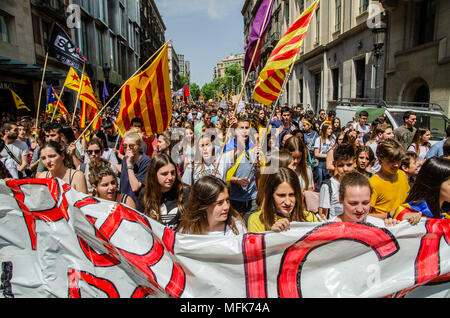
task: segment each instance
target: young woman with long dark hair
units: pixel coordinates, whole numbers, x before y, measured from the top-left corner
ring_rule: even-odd
[[[174,229],[178,227],[180,216],[184,213],[185,207],[185,202],[187,199],[189,188],[184,186],[178,173],[174,161],[166,153],[161,153],[152,158],[146,177],[145,186],[139,197],[139,205],[143,207],[143,213],[156,220],[164,225]]]
[[[47,171],[39,172],[36,174],[36,178],[60,178],[76,190],[80,192],[87,193],[87,188],[85,176],[83,172],[70,168],[68,160],[66,156],[65,148],[59,143],[54,141],[49,141],[40,148],[40,157]]]
[[[249,216],[248,225],[249,232],[262,232],[271,230],[278,232],[286,230],[290,227],[290,222],[317,222],[318,220],[314,214],[304,210],[303,199],[302,193],[298,176],[291,168],[281,168],[275,173],[270,175],[264,185],[263,191],[265,195],[258,210]]]
[[[438,157],[434,157],[426,160],[419,172],[415,181],[407,197],[405,203],[398,208],[395,213],[395,218],[402,220],[409,217],[415,217],[416,224],[422,215],[429,218],[446,219],[450,219],[450,215],[448,209],[448,203],[450,203],[450,159]]]
[[[197,180],[191,189],[185,211],[182,215],[178,231],[182,233],[191,234],[222,235],[236,235],[243,234],[247,232],[244,221],[237,211],[231,207],[228,187],[224,181],[212,175],[206,175]]]

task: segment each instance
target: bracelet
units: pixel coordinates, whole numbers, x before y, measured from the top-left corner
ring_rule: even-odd
[[[132,166],[127,166],[127,170],[128,169],[134,170],[134,167]]]

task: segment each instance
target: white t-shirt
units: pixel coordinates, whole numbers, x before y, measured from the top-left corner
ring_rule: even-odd
[[[339,198],[339,188],[340,184],[334,177],[330,179],[331,183],[332,191],[332,196],[330,199],[329,189],[328,184],[322,183],[319,196],[319,207],[322,208],[329,209],[328,216],[329,219],[333,218],[342,214],[343,212],[343,207],[341,203],[340,205]]]
[[[203,176],[210,175],[214,175],[220,179],[223,179],[221,171],[218,169],[216,176],[215,174],[215,170],[216,168],[215,163],[209,163],[211,164],[199,165],[195,164],[195,167],[193,175],[192,172],[192,164],[189,164],[186,168],[183,174],[182,179],[182,180],[185,184],[192,185],[199,179]],[[193,181],[192,179],[193,176]]]
[[[16,139],[13,143],[7,145],[5,142],[5,148],[8,147],[8,148],[13,155],[17,158],[17,160],[21,162],[23,156],[28,154],[28,147],[26,143],[22,141]],[[0,155],[3,158],[7,158],[12,159],[16,164],[18,168],[20,166],[8,153],[6,149],[3,149]]]
[[[319,136],[315,141],[314,146],[315,149],[319,149],[319,153],[322,154],[326,155],[330,149],[334,146],[334,142],[333,139],[326,139],[325,142],[322,142],[322,140]]]
[[[386,226],[383,219],[374,217],[367,215],[364,221],[364,223],[369,223],[378,227],[386,227]],[[329,221],[335,221],[335,220],[337,216],[335,217],[334,217]]]
[[[224,231],[218,231],[206,232],[206,235],[216,235],[229,236],[236,235],[229,226],[230,225],[227,225]],[[245,227],[239,219],[234,218],[234,221],[239,233],[239,234],[243,234],[247,233],[247,231]]]
[[[360,140],[363,145],[364,143],[363,138],[365,134],[370,134],[371,130],[369,125],[361,125],[358,123],[353,123],[352,128],[360,132]]]

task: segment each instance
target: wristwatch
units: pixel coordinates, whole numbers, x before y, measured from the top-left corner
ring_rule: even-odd
[[[127,166],[127,170],[128,169],[134,170],[134,167],[132,166]]]

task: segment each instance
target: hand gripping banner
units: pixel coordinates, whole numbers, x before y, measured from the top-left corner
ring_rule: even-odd
[[[1,280],[0,297],[34,297],[84,298],[199,297],[245,298],[302,297],[313,298],[352,297],[450,297],[450,220],[423,219],[413,227],[405,221],[393,227],[381,228],[365,223],[292,223],[290,231],[282,232],[248,233],[244,235],[231,237],[179,234],[140,213],[121,204],[102,200],[77,192],[59,179],[0,180],[0,274]]]

